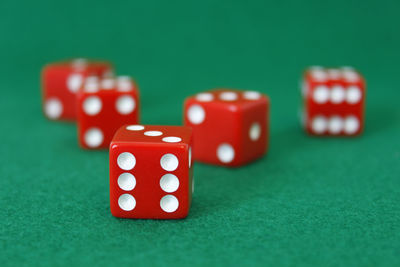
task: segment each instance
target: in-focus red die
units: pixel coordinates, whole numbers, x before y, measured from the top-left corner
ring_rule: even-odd
[[[111,212],[115,217],[130,218],[169,219],[177,219],[186,217],[189,211],[193,187],[193,166],[191,156],[192,132],[190,128],[181,126],[157,126],[125,125],[117,131],[110,145],[110,198]]]
[[[305,71],[303,79],[302,88],[303,101],[304,107],[301,115],[302,119],[302,123],[307,133],[313,135],[338,136],[336,135],[347,136],[359,135],[362,131],[364,126],[364,108],[366,88],[365,82],[361,74],[356,71],[352,68],[346,67],[334,69],[328,69],[320,67],[311,67]]]
[[[111,141],[116,131],[124,124],[137,124],[139,121],[139,94],[138,89],[134,81],[130,78],[126,76],[115,78],[109,77],[100,79],[94,75],[85,80],[84,85],[77,95],[78,103],[78,136],[80,147],[92,149],[96,148],[108,148]]]
[[[42,71],[42,93],[43,111],[47,118],[54,120],[60,119],[67,120],[72,120],[76,119],[76,94],[81,87],[85,78],[91,75],[102,76],[112,71],[112,68],[110,64],[106,62],[102,62],[88,61],[84,59],[77,59],[69,61],[52,63],[45,66]]]
[[[265,95],[258,92],[252,91],[222,90],[215,90],[202,93],[186,98],[184,106],[184,124],[193,128],[193,159],[203,162],[231,166],[238,166],[254,160],[264,155],[267,149],[269,133],[269,98]]]

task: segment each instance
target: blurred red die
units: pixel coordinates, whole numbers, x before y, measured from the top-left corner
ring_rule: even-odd
[[[42,71],[42,94],[43,110],[46,117],[53,120],[76,120],[76,94],[81,87],[85,78],[92,75],[99,76],[107,75],[108,73],[112,72],[112,67],[110,63],[106,62],[89,61],[85,59],[77,59],[69,61],[59,62],[47,64]]]
[[[349,67],[330,69],[319,67],[311,67],[305,71],[302,84],[303,108],[301,116],[301,120],[306,132],[312,135],[316,135],[335,136],[339,135],[344,136],[350,136],[359,135],[362,131],[364,127],[364,111],[366,88],[365,81],[360,73]]]
[[[139,122],[139,92],[136,84],[131,78],[126,76],[101,78],[91,76],[85,80],[83,87],[78,93],[77,99],[78,103],[78,139],[81,147],[89,149],[108,148],[111,141],[117,129],[126,124],[135,124]]]

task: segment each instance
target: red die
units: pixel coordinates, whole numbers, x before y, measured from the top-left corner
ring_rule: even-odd
[[[326,69],[319,67],[313,67],[305,71],[302,87],[302,93],[304,100],[304,110],[302,116],[302,123],[307,133],[314,135],[336,135],[349,136],[361,134],[364,124],[365,81],[362,76],[357,72],[351,68],[345,67],[338,69]]]
[[[253,91],[247,91],[243,92],[234,90],[216,90],[208,92],[201,93],[186,99],[184,107],[184,122],[186,126],[191,126],[193,130],[193,158],[202,162],[232,166],[236,166],[241,165],[260,157],[265,153],[268,145],[269,101],[268,97],[260,93]]]
[[[106,62],[93,62],[82,59],[77,59],[71,61],[52,63],[45,66],[42,71],[42,88],[43,110],[47,118],[55,120],[58,119],[72,120],[76,119],[76,94],[81,87],[84,79],[90,75],[102,76],[112,72],[112,66]]]
[[[192,132],[190,128],[178,126],[159,126],[125,125],[117,131],[110,145],[110,193],[111,213],[117,217],[128,218],[173,219],[183,218],[188,215],[193,187],[193,172],[191,154]]]
[[[100,81],[98,77],[90,77],[86,79],[83,87],[78,94],[78,133],[80,145],[84,148],[108,148],[111,141],[115,133],[122,125],[130,123],[138,123],[139,119],[139,95],[137,87],[133,80],[126,76],[122,76],[117,78],[103,78]]]

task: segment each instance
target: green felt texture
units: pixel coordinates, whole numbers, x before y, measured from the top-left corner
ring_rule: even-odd
[[[188,1],[19,1],[4,0],[0,2],[0,122],[0,266],[80,266],[94,263],[98,266],[209,266],[215,265],[280,266],[400,266],[400,92],[399,88],[400,34],[399,1],[218,1],[212,0]],[[195,165],[196,188],[189,216],[185,220],[171,221],[116,219],[109,212],[108,155],[107,151],[83,151],[77,145],[76,126],[72,123],[46,121],[41,112],[39,78],[40,69],[45,63],[71,57],[101,58],[114,62],[118,73],[134,75],[142,91],[142,124],[181,124],[182,102],[187,95],[220,86],[263,91],[271,97],[271,119],[270,148],[267,156],[242,168],[232,169],[202,164]],[[318,138],[306,136],[300,127],[297,115],[299,104],[298,82],[303,68],[315,64],[329,66],[351,65],[359,69],[367,79],[366,132],[359,138]]]

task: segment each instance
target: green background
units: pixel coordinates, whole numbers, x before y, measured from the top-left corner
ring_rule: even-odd
[[[400,127],[399,88],[400,36],[399,1],[188,1],[23,1],[4,1],[0,1],[0,141],[0,261],[2,266],[40,265],[44,266],[83,265],[95,262],[98,266],[201,265],[212,264],[225,265],[342,266],[400,266]],[[147,124],[181,124],[182,102],[187,95],[220,86],[256,90],[267,93],[271,99],[271,145],[267,157],[241,168],[231,169],[201,164],[195,166],[196,188],[189,217],[180,221],[128,220],[112,218],[109,208],[107,151],[83,151],[77,146],[76,127],[73,123],[49,122],[41,115],[39,73],[43,64],[71,57],[100,58],[114,62],[118,73],[133,75],[140,85],[142,100],[142,123]],[[360,138],[314,138],[306,136],[300,128],[297,115],[299,104],[298,82],[303,68],[315,64],[330,66],[350,65],[360,69],[368,83],[366,131]]]

